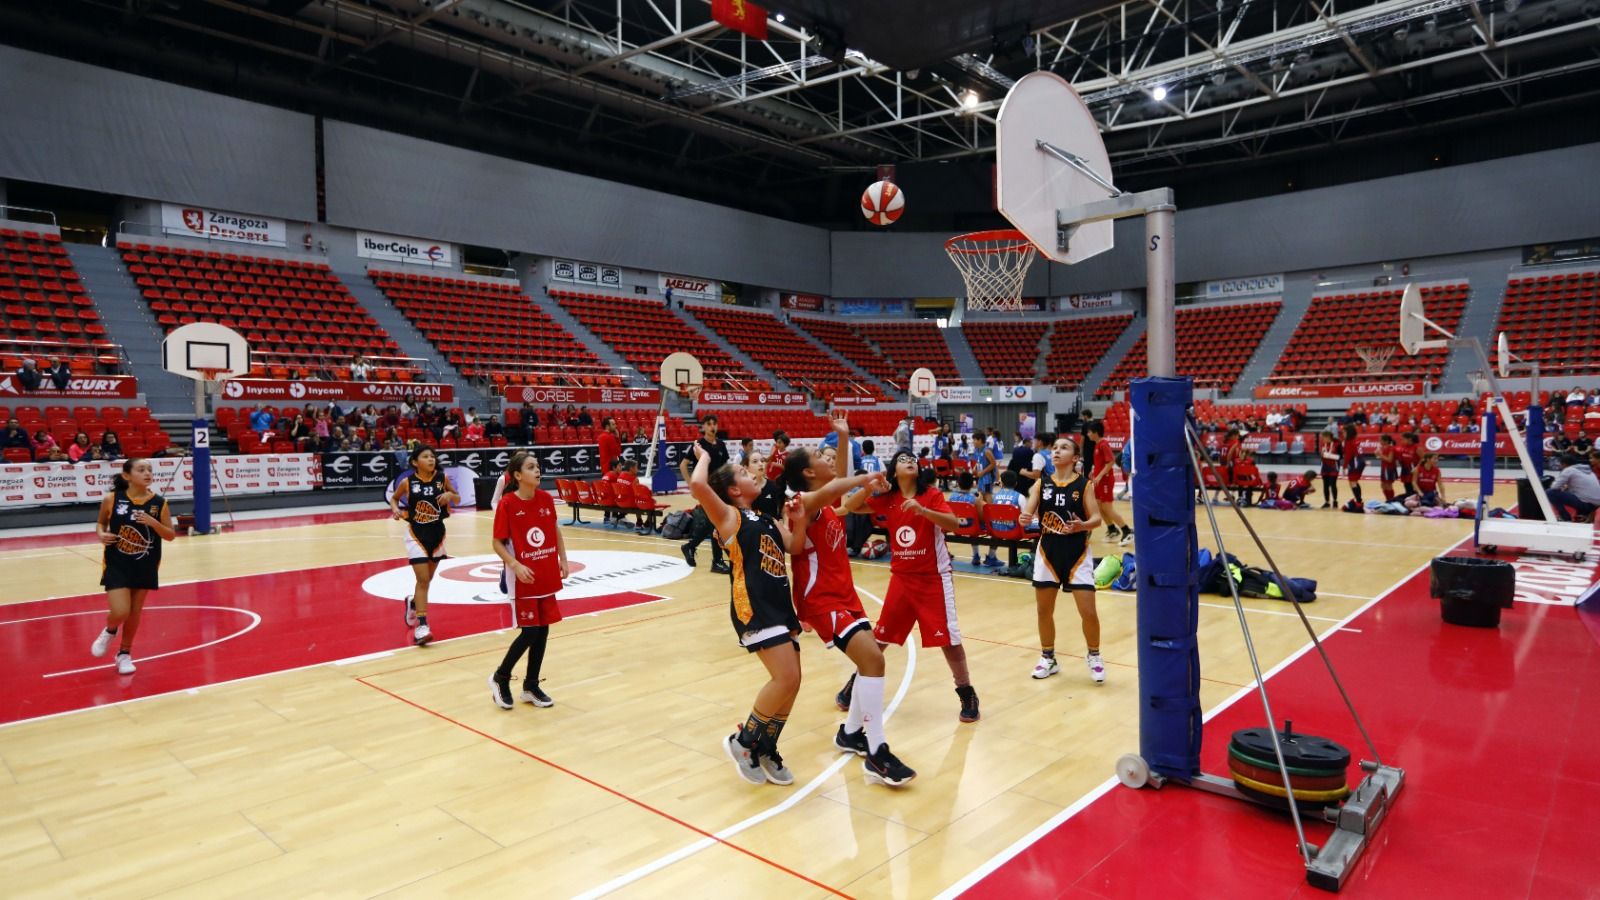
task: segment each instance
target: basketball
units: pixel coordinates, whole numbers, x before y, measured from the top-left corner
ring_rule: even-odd
[[[905,199],[903,191],[891,181],[881,180],[870,185],[863,193],[861,203],[862,212],[868,221],[876,225],[883,226],[891,224],[899,219],[904,209]]]

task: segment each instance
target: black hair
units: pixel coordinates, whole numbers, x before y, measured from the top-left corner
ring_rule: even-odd
[[[732,464],[724,464],[709,472],[708,477],[708,484],[719,499],[731,506],[737,506],[730,497],[728,491],[735,484],[736,470]]]
[[[1276,483],[1278,479],[1278,474],[1276,470],[1269,470],[1266,474],[1266,480],[1270,483]]]
[[[1042,442],[1045,447],[1053,445],[1057,435],[1053,432],[1046,431],[1037,433],[1036,438]]]
[[[1015,489],[1018,482],[1018,477],[1017,473],[1007,470],[1000,473],[1000,480],[1003,486],[1007,488]]]
[[[1574,451],[1569,450],[1562,455],[1561,460],[1563,467],[1573,466],[1581,463],[1584,459],[1581,455]]]
[[[1346,423],[1343,427],[1343,435],[1346,440],[1351,440],[1356,438],[1359,432],[1353,423]]]
[[[811,490],[804,471],[812,465],[812,452],[806,448],[800,447],[788,451],[784,457],[783,466],[782,483],[791,491],[799,493]]]
[[[1393,435],[1388,433],[1386,433],[1380,436],[1380,443],[1389,444],[1395,444],[1395,439]]]
[[[120,474],[114,475],[113,482],[113,487],[114,491],[125,491],[129,486],[129,482],[126,476],[130,475],[136,462],[141,458],[138,457],[130,457],[124,461]]]
[[[1098,421],[1091,421],[1086,424],[1085,429],[1086,433],[1091,435],[1104,436],[1104,425]]]
[[[918,459],[908,451],[903,449],[897,451],[892,458],[887,471],[892,484],[899,488],[897,469],[901,458],[905,457],[916,463]],[[919,464],[915,490],[919,494],[934,484],[937,478],[936,474],[932,468],[922,468]]]
[[[861,441],[861,450],[863,455],[872,455],[875,451],[875,444],[871,439]]]
[[[712,413],[703,416],[700,421],[700,424],[703,428],[706,423],[715,423],[720,425],[720,419],[716,414]]]
[[[957,483],[960,488],[965,491],[970,491],[973,487],[975,483],[974,477],[970,471],[962,471],[957,477]]]
[[[773,432],[772,439],[775,443],[780,442],[784,443],[786,445],[790,442],[790,438],[786,431],[780,429]]]

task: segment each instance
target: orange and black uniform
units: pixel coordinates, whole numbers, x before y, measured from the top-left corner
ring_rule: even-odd
[[[742,645],[751,652],[792,642],[801,628],[792,601],[781,534],[775,521],[750,510],[739,510],[739,527],[737,533],[725,541],[731,567],[730,619]]]
[[[450,488],[443,474],[436,471],[432,480],[423,481],[415,472],[408,476],[408,491],[406,501],[406,518],[412,541],[416,547],[408,547],[409,561],[414,564],[446,558],[442,551],[446,534],[444,519],[449,515],[448,505],[442,502],[442,497]]]
[[[163,543],[150,526],[133,521],[133,514],[140,510],[159,521],[166,506],[164,498],[155,493],[141,503],[133,503],[126,489],[115,490],[111,516],[106,529],[118,539],[104,548],[104,566],[101,585],[109,590],[124,589],[155,589],[159,587],[158,575]]]

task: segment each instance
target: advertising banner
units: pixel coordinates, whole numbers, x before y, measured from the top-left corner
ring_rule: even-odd
[[[1252,390],[1254,398],[1260,400],[1290,400],[1324,398],[1357,398],[1421,396],[1423,392],[1423,382],[1414,380],[1396,382],[1349,384],[1259,385]]]
[[[659,274],[659,287],[664,297],[668,290],[672,290],[672,296],[676,299],[695,299],[722,302],[722,285],[716,281],[663,274]]]
[[[660,391],[654,388],[575,388],[540,386],[506,386],[503,395],[506,401],[512,404],[530,403],[536,406],[552,404],[598,405],[654,405],[659,403]]]
[[[621,276],[620,269],[616,267],[570,260],[558,259],[552,261],[551,280],[576,283],[597,287],[617,288],[621,286]]]
[[[76,464],[0,464],[0,507],[7,508],[50,504],[98,502],[111,487],[114,475],[121,471],[121,462],[93,462]],[[273,454],[253,456],[220,456],[212,458],[213,481],[230,495],[311,490],[320,482],[320,460],[313,454]],[[171,500],[193,497],[193,463],[192,459],[163,457],[150,460],[154,470],[153,490]]]
[[[1568,263],[1585,260],[1600,259],[1600,238],[1585,239],[1549,244],[1528,245],[1523,247],[1523,265],[1547,265]]]
[[[823,307],[823,298],[819,295],[812,294],[782,293],[780,297],[780,306],[785,309],[805,311],[821,311]]]
[[[1027,385],[989,386],[953,385],[938,387],[938,400],[942,403],[1023,403],[1039,402],[1039,392],[1035,386]]]
[[[724,391],[715,391],[707,390],[700,393],[696,401],[698,406],[732,405],[806,406],[807,401],[804,393],[772,392]]]
[[[859,315],[866,316],[899,314],[905,310],[904,301],[892,300],[853,299],[837,301],[838,315],[853,316]]]
[[[453,265],[453,256],[450,244],[357,230],[356,236],[358,257],[423,265],[447,267]]]
[[[438,383],[386,382],[287,381],[283,380],[234,378],[225,381],[218,397],[225,401],[251,402],[284,401],[294,402],[343,401],[378,404],[397,403],[409,395],[418,401],[454,402],[454,386]]]
[[[172,235],[280,247],[286,246],[286,225],[284,220],[174,204],[162,203],[162,226],[165,233]]]
[[[25,391],[13,372],[0,374],[0,398],[9,402],[25,399],[36,399],[45,402],[55,399],[99,398],[104,399],[134,399],[138,396],[137,379],[132,376],[73,376],[65,389],[57,390],[47,378],[40,390],[31,392]]]
[[[1240,297],[1281,294],[1283,290],[1283,276],[1282,273],[1245,278],[1219,280],[1206,282],[1205,295],[1207,300],[1216,300]]]
[[[1067,296],[1061,305],[1061,311],[1095,311],[1123,307],[1123,294],[1121,290],[1086,294],[1075,294]]]
[[[874,406],[882,402],[877,398],[867,395],[839,395],[831,399],[831,405],[840,407],[849,406]]]

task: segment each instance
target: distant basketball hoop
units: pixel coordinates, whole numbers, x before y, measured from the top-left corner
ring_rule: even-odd
[[[1035,245],[1019,231],[1011,229],[967,233],[953,237],[944,242],[947,254],[960,272],[966,287],[966,308],[970,311],[1022,311],[1023,280],[1037,253]]]
[[[1380,374],[1384,372],[1388,363],[1399,345],[1395,344],[1386,346],[1372,347],[1356,347],[1355,352],[1365,365],[1367,374],[1372,375]]]

